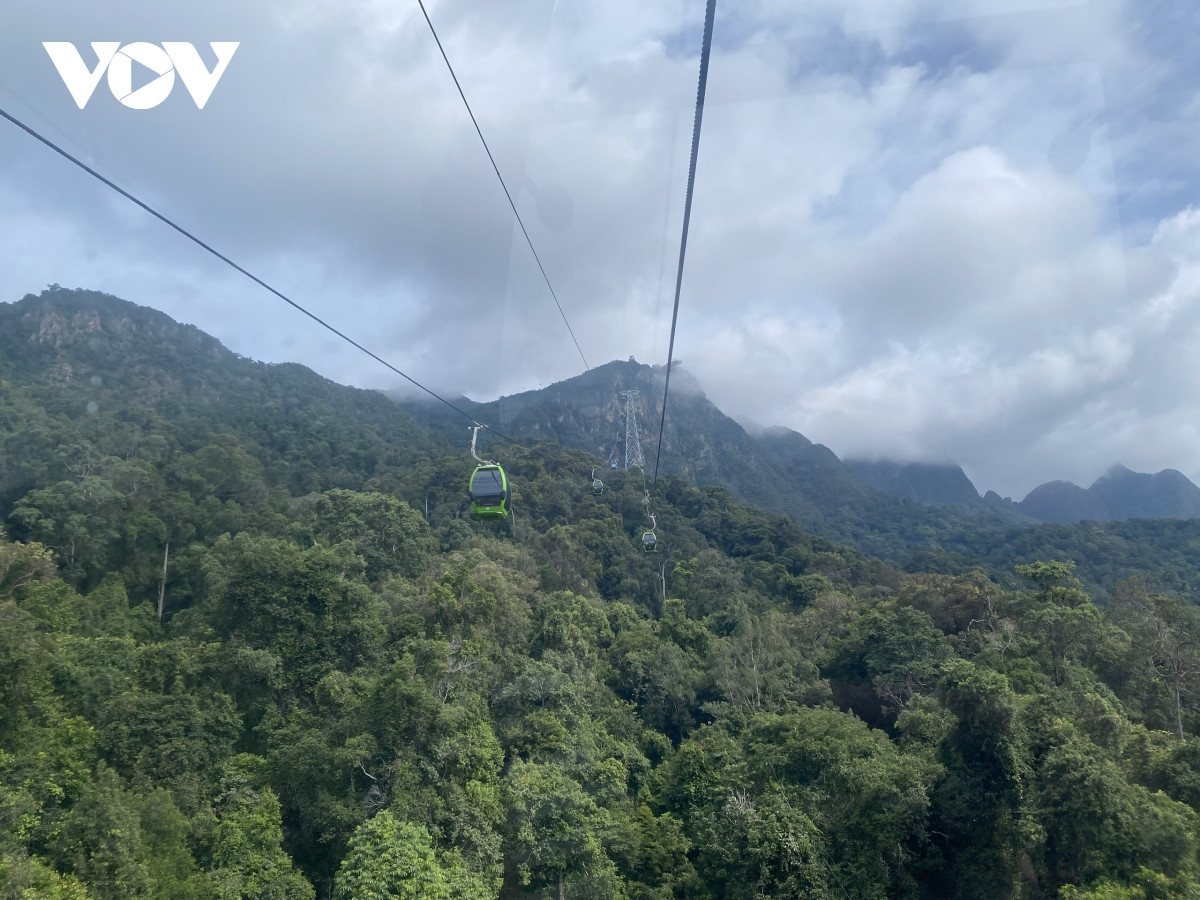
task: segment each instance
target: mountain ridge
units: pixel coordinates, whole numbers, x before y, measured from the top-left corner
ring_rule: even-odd
[[[1048,481],[1031,490],[1023,501],[1006,500],[990,489],[982,497],[962,468],[955,463],[901,462],[885,459],[840,458],[828,448],[783,425],[746,429],[709,401],[699,380],[678,365],[673,375],[673,389],[663,443],[664,468],[696,484],[721,484],[752,505],[788,514],[820,533],[831,534],[830,518],[845,510],[845,497],[895,513],[893,500],[1015,522],[1071,523],[1081,521],[1200,517],[1200,488],[1173,468],[1148,476],[1115,464],[1087,490],[1065,481]],[[547,386],[470,406],[480,417],[490,417],[515,437],[551,438],[571,448],[586,450],[605,460],[620,456],[624,440],[618,394],[632,388],[642,391],[644,423],[653,426],[660,418],[663,368],[630,361],[605,362],[583,374]],[[421,413],[429,402],[402,398],[396,401],[418,420],[434,428],[445,422],[444,416]],[[643,426],[643,444],[652,446],[658,435]],[[696,428],[678,427],[680,419],[690,419]],[[741,456],[741,466],[730,463],[729,453]],[[658,456],[646,450],[648,467]],[[715,440],[704,440],[703,432],[718,436]]]
[[[338,385],[299,364],[269,365],[237,356],[208,335],[158,312],[101,293],[56,288],[0,307],[0,380],[29,386],[50,414],[85,423],[92,411],[117,416],[133,431],[146,415],[167,421],[184,452],[193,452],[211,440],[213,420],[267,466],[266,480],[295,494],[341,487],[396,491],[402,482],[379,472],[405,470],[413,484],[428,470],[442,471],[435,490],[408,498],[414,503],[461,505],[463,490],[456,467],[469,467],[468,431],[462,417],[440,404],[392,400],[380,393]],[[915,499],[892,496],[866,482],[829,449],[786,427],[747,430],[719,410],[687,377],[672,380],[689,388],[671,396],[659,474],[699,487],[724,487],[732,500],[787,515],[805,531],[913,571],[960,573],[982,564],[994,578],[1011,577],[1012,566],[1042,559],[1073,558],[1090,590],[1104,591],[1136,566],[1161,574],[1167,584],[1186,586],[1192,580],[1184,546],[1200,545],[1200,524],[1136,520],[1080,528],[1039,523],[1013,508],[928,506]],[[526,444],[543,438],[590,454],[579,461],[578,482],[590,487],[592,465],[600,469],[623,444],[619,389],[638,389],[649,489],[656,459],[663,369],[619,360],[547,388],[483,403],[463,399],[461,409]],[[50,431],[13,435],[0,457],[0,507],[9,508],[44,478],[45,460],[59,458],[65,450]],[[486,431],[480,434],[481,452],[514,463],[531,452]],[[1186,482],[1177,472],[1167,480]],[[624,472],[614,483],[631,481]]]
[[[665,369],[631,361],[612,361],[547,387],[472,405],[469,411],[520,441],[546,439],[594,454],[599,467],[616,453],[624,466],[621,391],[636,390],[640,392],[638,411],[648,475],[652,479],[657,462],[661,473],[676,475],[697,486],[714,485],[727,488],[744,503],[788,515],[809,531],[857,546],[867,553],[886,554],[900,544],[913,551],[926,547],[940,519],[949,518],[955,528],[977,521],[1014,524],[1030,521],[1018,511],[992,508],[980,500],[971,509],[940,508],[935,512],[916,500],[893,496],[872,485],[846,465],[830,449],[783,425],[749,431],[709,401],[695,377],[681,370],[674,373],[660,456],[657,444]],[[426,399],[399,398],[397,402],[417,421],[451,436],[462,426]]]
[[[201,444],[207,437],[206,422],[215,416],[238,434],[253,454],[279,468],[276,452],[296,439],[314,448],[310,459],[292,455],[282,479],[294,487],[328,478],[319,469],[331,445],[353,436],[356,445],[371,448],[359,463],[366,472],[386,460],[416,452],[446,451],[446,441],[416,423],[380,393],[340,385],[297,363],[269,364],[241,357],[195,326],[178,323],[164,313],[100,292],[52,286],[40,295],[29,294],[14,303],[0,303],[0,378],[35,382],[50,412],[73,419],[120,407],[125,416],[152,414],[171,422],[187,445]],[[0,483],[0,501],[18,496],[26,482]]]

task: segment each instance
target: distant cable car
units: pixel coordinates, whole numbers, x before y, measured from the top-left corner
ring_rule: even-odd
[[[471,477],[469,487],[472,513],[477,518],[483,519],[492,518],[505,518],[508,514],[508,506],[511,501],[511,490],[505,471],[497,464],[485,464],[477,467]]]
[[[617,459],[613,458],[609,460],[609,466],[611,470],[617,470],[619,467]]]

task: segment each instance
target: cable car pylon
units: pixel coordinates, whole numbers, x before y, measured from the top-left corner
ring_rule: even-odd
[[[636,467],[645,472],[645,465],[640,440],[635,402],[640,396],[640,391],[634,389],[620,392],[620,396],[625,403],[624,415],[626,428],[625,470]]]

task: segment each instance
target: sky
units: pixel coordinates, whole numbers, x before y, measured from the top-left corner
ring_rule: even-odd
[[[1200,481],[1200,62],[1190,45],[1200,30],[1200,5],[1184,0],[718,0],[675,353],[719,407],[742,422],[790,426],[842,456],[959,463],[979,488],[1019,499],[1039,483],[1060,478],[1086,486],[1117,462],[1141,472],[1173,467]],[[141,0],[51,0],[6,8],[0,36],[0,106],[426,386],[482,400],[544,386],[615,358],[666,363],[695,102],[704,1],[425,0],[430,15],[579,344],[568,333],[415,0],[265,0],[174,5]],[[2,119],[0,123],[0,301],[11,302],[54,283],[108,292],[199,326],[245,357],[303,363],[337,382],[390,390],[402,381]],[[97,69],[91,42],[193,44],[207,70],[219,62],[210,41],[239,44],[201,109],[177,65],[159,80],[132,57],[154,64],[166,51],[122,49],[81,110],[42,42],[73,42],[81,66]]]

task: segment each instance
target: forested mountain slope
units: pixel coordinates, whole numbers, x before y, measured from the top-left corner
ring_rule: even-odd
[[[594,455],[545,441],[503,453],[514,487],[515,521],[479,524],[465,517],[466,451],[445,451],[386,400],[335,386],[299,369],[225,359],[229,373],[204,372],[221,353],[202,338],[174,348],[170,324],[102,297],[95,328],[75,296],[0,308],[4,324],[66,320],[66,330],[4,360],[0,447],[4,476],[0,554],[0,896],[69,898],[730,898],[1185,898],[1200,892],[1200,650],[1191,641],[1200,620],[1187,592],[1159,593],[1144,580],[1125,580],[1103,612],[1089,601],[1066,562],[1030,562],[1007,589],[982,574],[912,574],[805,532],[792,519],[742,506],[726,489],[663,477],[652,501],[661,552],[640,550],[647,519],[640,475],[609,472],[602,495],[590,489]],[[144,346],[91,360],[82,348],[124,332]],[[1188,540],[1177,521],[1142,537],[1161,549]],[[1031,552],[1036,532],[1015,530],[1010,555]],[[152,346],[146,322],[161,322],[167,346]],[[188,360],[188,374],[160,361],[174,353]],[[150,389],[162,377],[180,386],[162,395]],[[1064,545],[1083,532],[1058,525]]]
[[[887,493],[931,505],[977,508],[984,504],[983,499],[960,466],[944,463],[902,463],[886,460],[846,459],[846,466],[873,486]]]
[[[122,421],[120,428],[132,433],[139,429],[138,415],[161,420],[182,444],[193,449],[214,431],[236,434],[242,446],[266,468],[267,481],[294,492],[361,482],[381,468],[401,465],[406,457],[445,452],[445,442],[416,425],[378,393],[339,386],[298,365],[269,365],[238,357],[195,327],[178,324],[163,314],[102,293],[55,288],[11,304],[0,304],[0,381],[8,395],[18,386],[44,410],[47,430],[21,428],[6,447],[0,477],[0,504],[11,503],[55,465],[78,465],[78,460],[62,461],[71,444],[56,429],[59,424],[76,423],[86,432],[98,428],[85,417]]]

